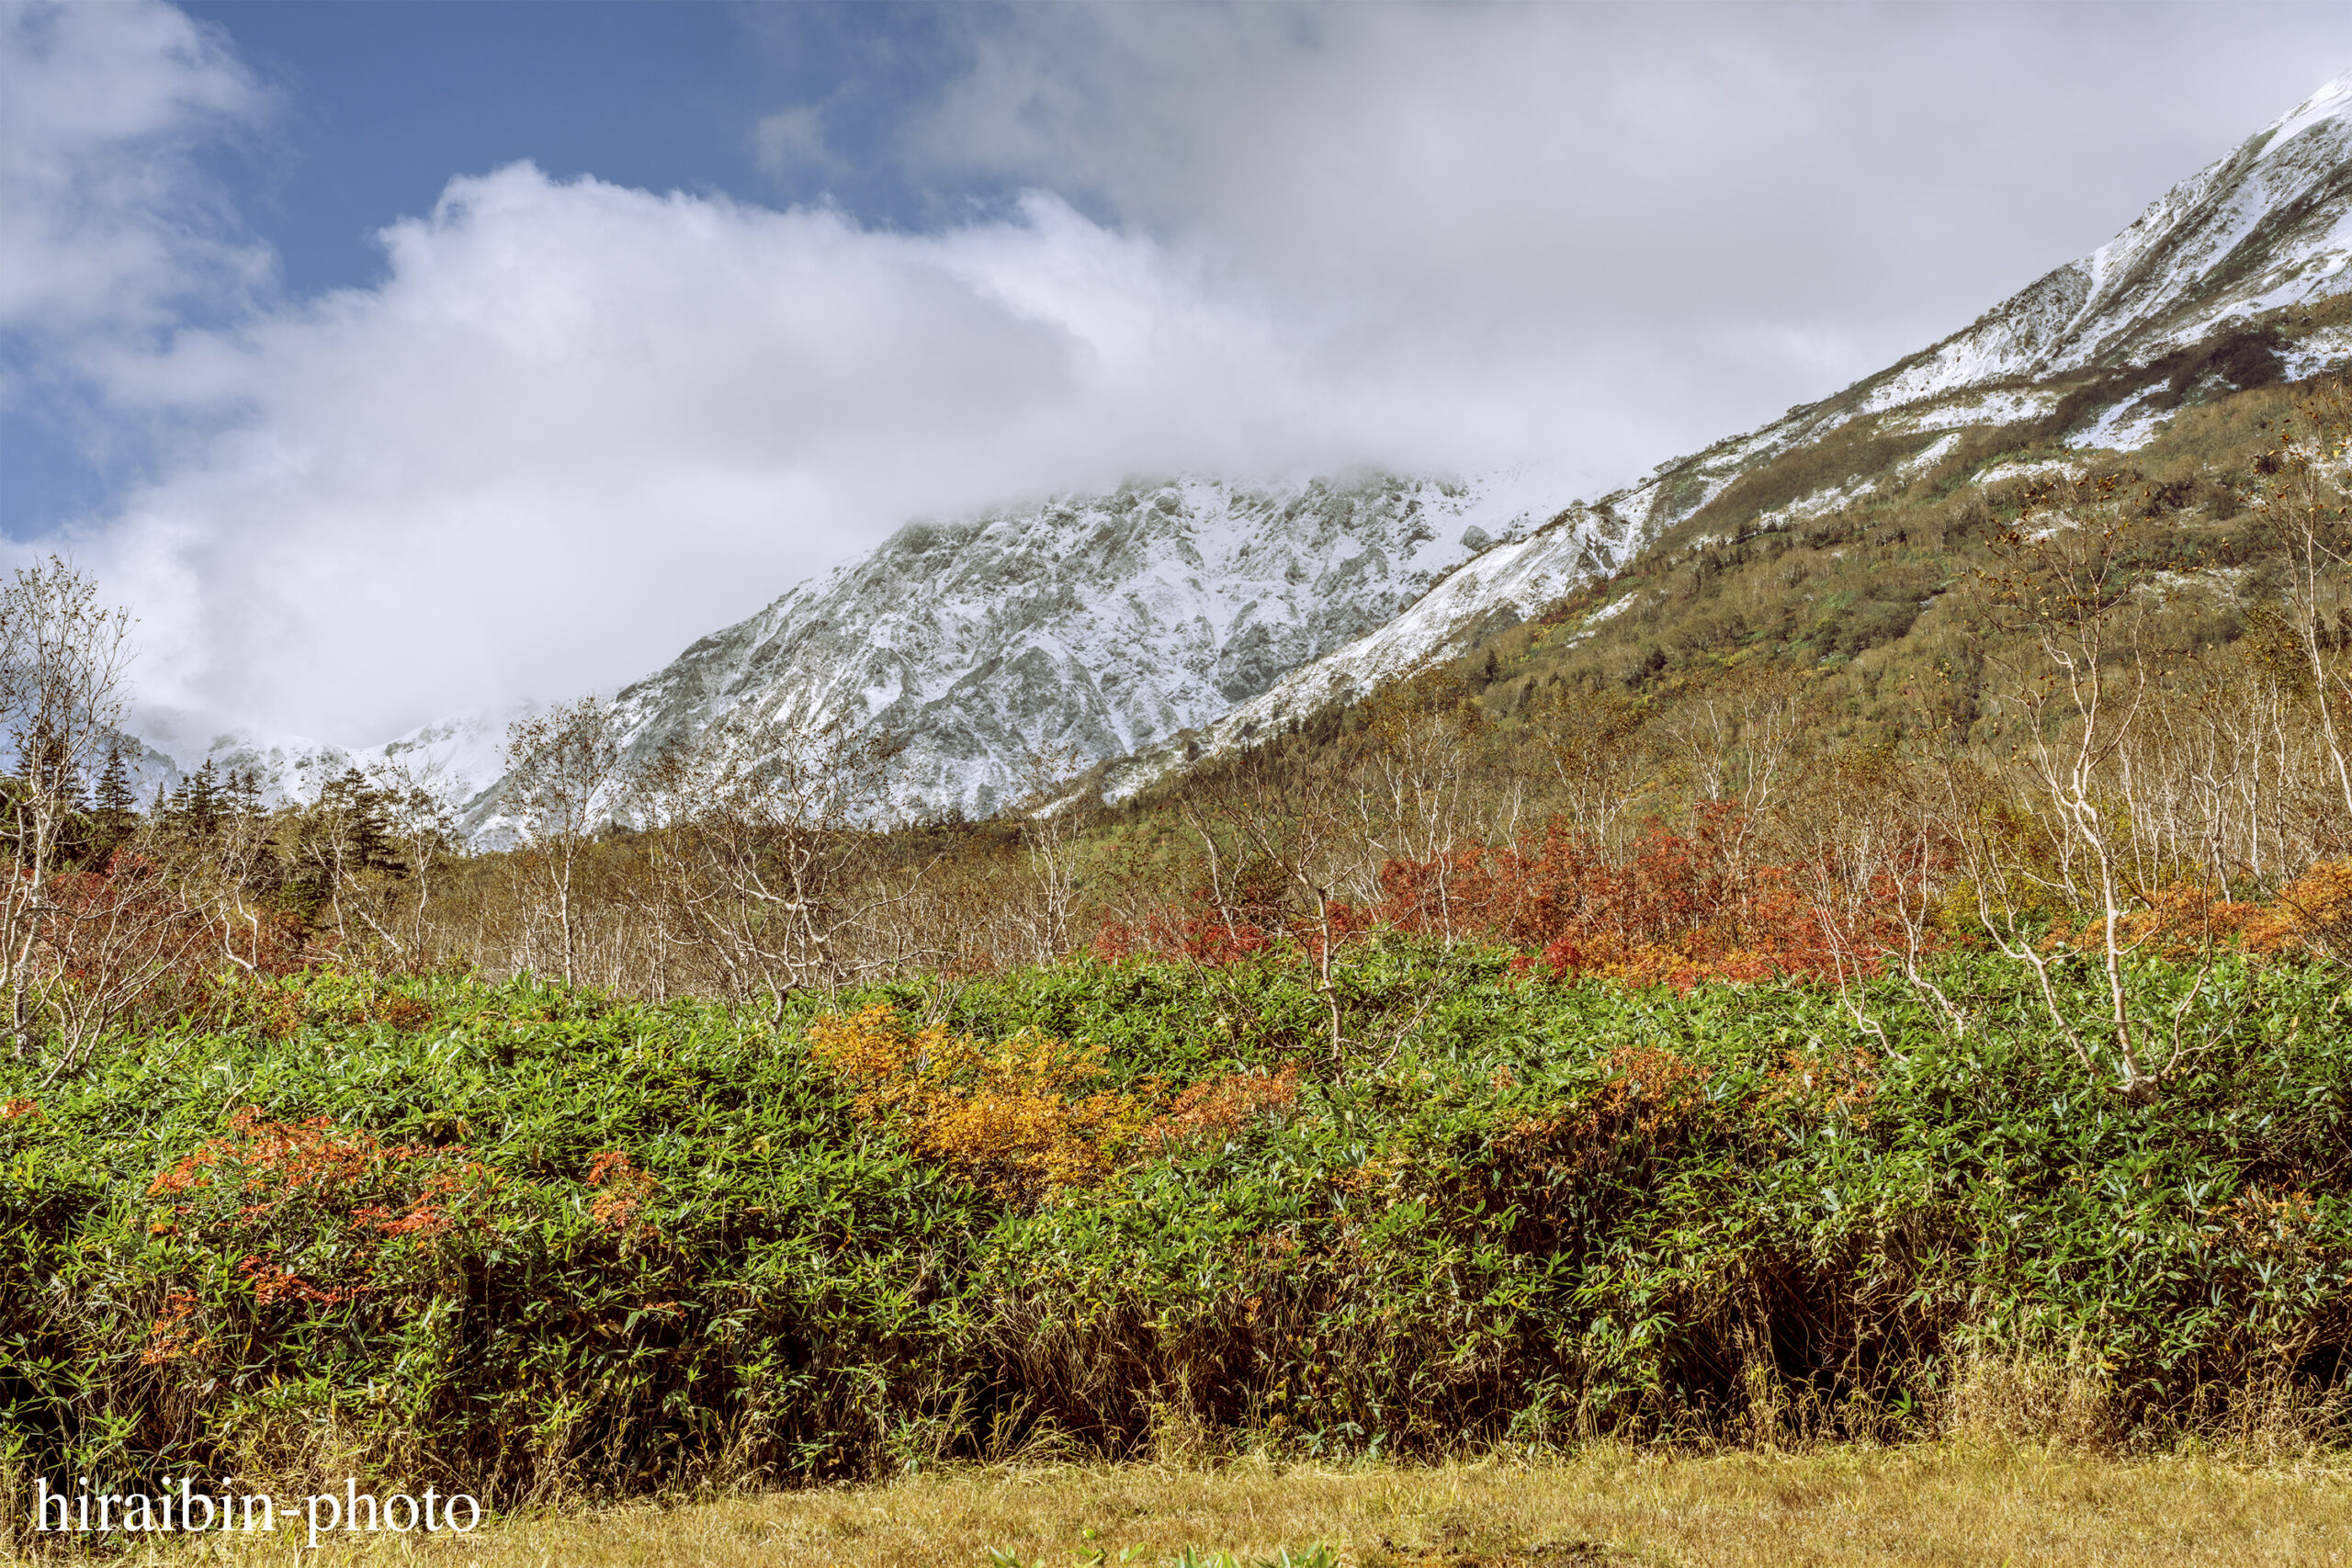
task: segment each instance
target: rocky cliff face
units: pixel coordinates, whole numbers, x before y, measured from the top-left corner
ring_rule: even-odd
[[[1009,798],[1032,754],[1059,753],[1089,763],[1125,754],[1211,720],[1266,691],[1289,671],[1385,625],[1448,571],[1487,549],[1521,540],[1548,524],[1566,500],[1537,475],[1508,472],[1457,483],[1374,474],[1261,488],[1199,478],[1126,485],[1108,495],[1069,497],[948,525],[910,525],[872,555],[793,590],[758,615],[694,644],[673,664],[621,692],[633,752],[641,757],[730,713],[849,726],[903,738],[899,798],[911,811],[989,813]]]

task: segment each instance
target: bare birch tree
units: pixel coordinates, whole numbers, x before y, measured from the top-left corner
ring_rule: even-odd
[[[2122,1091],[2135,1100],[2151,1098],[2179,1054],[2182,1024],[2207,976],[2204,966],[2167,1021],[2135,1018],[2124,964],[2145,936],[2134,937],[2128,918],[2149,891],[2133,883],[2134,812],[2126,764],[2154,706],[2158,668],[2151,629],[2165,592],[2158,541],[2116,505],[2119,484],[2111,479],[2078,482],[2064,494],[2041,495],[1996,547],[2002,569],[1988,577],[1995,624],[2017,637],[2023,656],[1993,649],[1987,663],[2007,671],[2015,743],[2011,773],[2022,788],[2011,798],[2022,822],[2002,823],[1984,801],[1951,801],[1958,840],[1975,893],[1980,924],[2001,953],[2031,970],[2047,1010],[2088,1071],[2098,1072],[2098,1054],[2060,1000],[2054,969],[2061,958],[2031,926],[2034,903],[2092,910],[2098,924],[2097,960],[2107,1015],[2100,1026]],[[2154,1061],[2159,1036],[2169,1036],[2166,1059]],[[2040,887],[2046,899],[2018,898],[2023,887]]]
[[[555,926],[562,976],[566,985],[576,983],[582,932],[577,899],[579,863],[599,829],[609,821],[622,781],[623,733],[622,717],[614,706],[592,695],[510,725],[504,752],[505,780],[501,809],[516,824],[526,882],[545,898]]]
[[[730,717],[693,740],[669,747],[632,786],[632,808],[650,834],[653,915],[667,942],[689,945],[718,968],[727,995],[768,997],[779,1019],[788,995],[807,987],[832,992],[871,964],[859,949],[888,913],[908,902],[921,870],[890,871],[878,861],[889,764],[900,747],[888,737],[860,737],[836,725],[805,728],[770,720]]]
[[[1072,750],[1033,752],[1023,766],[1019,812],[1025,871],[1017,917],[1023,931],[1028,961],[1041,964],[1057,962],[1076,946],[1080,897],[1078,864],[1081,823],[1091,806],[1079,792],[1083,760]]]
[[[125,675],[131,654],[129,614],[99,604],[95,583],[66,561],[53,556],[40,565],[17,570],[0,590],[0,731],[15,762],[16,776],[0,786],[0,832],[6,838],[12,873],[0,885],[0,981],[7,987],[9,1037],[20,1056],[33,1055],[39,1018],[65,979],[54,964],[44,963],[44,945],[55,947],[61,920],[70,924],[77,915],[56,902],[52,886],[84,780],[91,776],[115,736],[123,710]]]
[[[1476,828],[1471,779],[1485,723],[1467,689],[1439,672],[1390,686],[1366,704],[1366,748],[1353,802],[1363,847],[1351,890],[1359,902],[1370,903],[1379,897],[1381,863],[1387,861],[1412,862],[1428,869],[1441,941],[1450,948],[1456,939],[1453,884],[1458,852]]]
[[[1337,947],[1346,933],[1341,924],[1339,881],[1351,848],[1356,803],[1351,774],[1357,757],[1327,754],[1307,766],[1267,745],[1248,749],[1216,769],[1203,789],[1208,804],[1203,823],[1204,838],[1213,843],[1217,836],[1205,818],[1215,818],[1246,856],[1268,873],[1286,895],[1295,895],[1303,907],[1303,936],[1309,987],[1322,999],[1329,1016],[1330,1065],[1335,1072],[1344,1064],[1346,1046],[1341,998],[1336,981]]]

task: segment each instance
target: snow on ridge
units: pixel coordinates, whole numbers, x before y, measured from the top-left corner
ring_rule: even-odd
[[[2304,199],[2330,189],[2352,158],[2352,73],[2334,79],[2265,130],[2165,193],[2107,245],[2040,278],[1961,332],[1824,405],[1804,405],[1759,429],[1658,467],[1643,481],[1603,499],[1588,514],[1630,524],[1599,551],[1587,540],[1574,557],[1588,578],[1597,558],[1620,560],[1711,502],[1742,474],[1852,418],[1905,412],[1881,427],[1890,432],[1948,433],[1896,470],[1917,473],[1954,447],[1960,428],[2040,419],[2056,408],[2059,394],[2047,387],[2002,386],[2098,364],[2145,363],[2256,311],[2337,292],[2352,276],[2352,216],[2339,201]],[[1333,702],[1349,700],[1442,655],[1465,629],[1498,609],[1532,609],[1535,594],[1520,574],[1532,558],[1555,559],[1574,531],[1562,529],[1483,553],[1389,625],[1301,669],[1201,731],[1189,745],[1212,755]],[[2165,415],[2143,400],[2111,409],[2071,444],[2126,450],[2146,443]],[[1164,744],[1114,769],[1111,795],[1123,798],[1183,764],[1173,745]],[[1761,522],[1790,521],[1858,498],[1873,489],[1867,478],[1805,496]],[[1988,471],[1982,483],[2065,468],[2062,463]],[[1581,578],[1564,572],[1543,596],[1556,597]],[[2288,355],[2290,371],[2334,348]],[[2262,253],[2248,257],[2246,244],[2265,233]]]
[[[143,805],[161,785],[166,792],[210,763],[218,779],[248,773],[255,776],[264,806],[306,805],[315,801],[326,784],[353,769],[382,784],[424,786],[460,815],[502,776],[507,727],[515,720],[543,710],[543,705],[526,701],[502,709],[476,708],[422,725],[377,746],[349,748],[283,731],[249,728],[206,735],[187,730],[179,716],[157,712],[138,715],[124,733],[146,750],[143,761],[127,756]]]
[[[2023,480],[2041,480],[2078,478],[2083,471],[2081,465],[2065,459],[2052,459],[2035,461],[2013,461],[1988,468],[1976,477],[1980,486]]]
[[[1524,617],[1555,602],[1622,561],[1626,533],[1608,513],[1579,505],[1554,524],[1524,538],[1491,546],[1388,623],[1326,656],[1295,670],[1263,694],[1233,707],[1190,737],[1174,737],[1114,765],[1106,781],[1105,799],[1122,801],[1188,764],[1188,752],[1210,757],[1238,750],[1258,737],[1338,703],[1353,701],[1435,660],[1500,611]]]
[[[1570,487],[1535,467],[1450,480],[1365,474],[1252,485],[1188,474],[907,527],[870,554],[795,585],[756,615],[703,638],[618,697],[637,755],[739,711],[901,734],[910,740],[899,790],[907,809],[992,811],[1005,801],[1028,751],[1068,749],[1089,760],[1114,759],[1114,788],[1127,793],[1182,763],[1174,737],[1216,750],[1438,659],[1498,613],[1529,614],[1625,559],[1758,467],[1856,418],[1884,414],[1882,431],[1926,434],[2041,417],[2055,394],[2019,383],[2087,367],[2145,364],[2236,319],[2342,291],[2352,283],[2352,210],[2333,194],[2352,158],[2352,74],[2347,73],[2162,197],[2105,246],[2040,278],[1961,332],[1837,396],[1658,468],[1641,482],[1575,508]],[[476,818],[490,810],[504,724],[480,714],[356,752],[287,736],[203,737],[175,754],[267,766],[266,786],[298,799],[348,764],[432,760],[467,788]],[[2144,399],[2109,409],[2072,443],[2125,449],[2151,438],[2160,415]],[[2352,347],[2324,333],[2280,353],[2291,377]],[[1957,439],[1949,434],[1897,470],[1921,471]],[[1861,492],[1835,486],[1795,505]]]
[[[1010,798],[1030,752],[1069,751],[1089,762],[1114,759],[1216,718],[1305,663],[1380,627],[1465,560],[1535,535],[1567,503],[1562,481],[1532,465],[1456,480],[1366,473],[1254,485],[1196,475],[1133,482],[1103,495],[1062,495],[944,525],[911,525],[865,558],[798,588],[759,615],[708,637],[620,694],[633,754],[644,755],[739,710],[845,722],[907,740],[895,783],[904,810],[991,812]]]
[[[2285,146],[2314,123],[2342,117],[2352,108],[2352,70],[2327,82],[2311,96],[2265,129],[2271,139],[2264,155]]]
[[[2336,77],[2264,130],[2161,196],[2124,230],[2090,254],[2050,272],[1962,330],[1865,387],[1862,412],[1885,412],[1928,397],[2005,379],[2031,378],[2107,363],[2143,364],[2260,311],[2342,292],[2352,254],[2352,216],[2325,197],[2352,157],[2352,73]],[[2261,232],[2262,252],[2249,256],[2245,246]]]

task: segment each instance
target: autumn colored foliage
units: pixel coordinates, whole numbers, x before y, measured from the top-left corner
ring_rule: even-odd
[[[235,1274],[259,1309],[288,1304],[333,1308],[373,1292],[379,1254],[387,1243],[426,1243],[480,1220],[474,1213],[496,1179],[461,1148],[391,1142],[370,1131],[342,1126],[324,1116],[277,1121],[250,1107],[231,1113],[226,1134],[207,1140],[171,1164],[148,1185],[146,1197],[169,1201],[149,1226],[157,1236],[234,1237],[244,1247]],[[145,1356],[150,1364],[202,1348],[186,1303],[175,1296],[157,1318]]]
[[[1329,940],[1340,947],[1385,930],[1421,938],[1479,941],[1520,950],[1553,977],[1613,979],[1640,985],[1836,977],[1841,964],[1867,967],[1903,944],[1903,929],[1888,911],[1895,884],[1919,900],[1928,868],[1917,863],[1873,868],[1858,886],[1836,886],[1834,899],[1821,896],[1838,873],[1822,865],[1765,858],[1759,826],[1734,807],[1702,807],[1683,829],[1652,823],[1617,852],[1558,818],[1516,842],[1467,844],[1440,858],[1386,860],[1379,868],[1379,899],[1366,908],[1334,899],[1329,914]],[[1095,957],[1111,960],[1143,953],[1206,964],[1238,964],[1287,940],[1316,956],[1324,939],[1322,925],[1268,905],[1219,909],[1202,889],[1137,925],[1106,921],[1092,944]],[[1924,936],[1928,947],[1943,944],[1940,932]]]
[[[1297,1100],[1300,1074],[1296,1063],[1289,1063],[1277,1071],[1229,1074],[1194,1084],[1182,1090],[1144,1129],[1154,1153],[1171,1154],[1216,1146],[1235,1135],[1257,1119],[1286,1111]]]
[[[1091,1087],[1103,1076],[1102,1047],[1078,1047],[1029,1029],[991,1043],[952,1031],[940,1020],[910,1030],[890,1005],[878,1003],[849,1015],[826,1015],[807,1026],[811,1057],[854,1089],[857,1111],[899,1129],[915,1147],[1001,1197],[1039,1201],[1069,1187],[1096,1183],[1114,1168],[1145,1120],[1146,1101],[1135,1094]]]
[[[1110,1455],[1143,1451],[1176,1419],[1202,1443],[1307,1454],[1450,1451],[1467,1442],[1793,1431],[1932,1435],[1957,1373],[1979,1355],[2079,1355],[2097,1367],[2117,1434],[2226,1422],[2233,1389],[2275,1386],[2324,1404],[2352,1352],[2340,984],[2326,966],[2224,951],[2209,976],[2149,946],[2126,977],[2144,1007],[2186,1005],[2196,1070],[2143,1106],[2087,1080],[2014,966],[1986,953],[1936,954],[1936,983],[2005,1028],[1945,1032],[1902,974],[1853,982],[1894,1049],[1862,1032],[1836,987],[1774,980],[1653,987],[1532,982],[1508,948],[1390,935],[1346,950],[1351,1059],[1334,1074],[1317,1051],[1318,977],[1281,944],[1228,964],[1081,960],[937,991],[898,987],[801,1001],[780,1032],[762,1011],[627,1003],[553,987],[402,983],[435,1027],[404,1032],[371,981],[320,975],[279,983],[300,1001],[50,1091],[0,1061],[1,1408],[49,1469],[208,1468],[300,1477],[329,1461],[457,1482],[497,1498],[859,1472],[1045,1441]],[[2057,969],[2070,1008],[2096,998],[2089,964]],[[251,1087],[224,1115],[220,1083]]]
[[[1609,855],[1591,839],[1555,820],[1534,838],[1498,847],[1477,846],[1459,852],[1446,879],[1452,928],[1537,953],[1554,976],[1617,978],[1645,984],[1825,976],[1835,971],[1834,953],[1798,866],[1758,859],[1752,826],[1732,807],[1702,809],[1684,831],[1651,825],[1623,854]],[[1431,864],[1392,862],[1383,868],[1381,918],[1409,932],[1430,935],[1439,923]],[[1882,952],[1891,940],[1867,912],[1839,932],[1847,951]]]

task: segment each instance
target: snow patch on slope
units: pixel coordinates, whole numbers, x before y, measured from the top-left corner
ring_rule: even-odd
[[[2136,450],[2151,443],[2175,410],[2161,406],[2153,395],[2135,399],[2128,399],[2103,412],[2097,421],[2066,440],[2066,446],[2076,449],[2103,449],[2120,453]]]
[[[1622,521],[1605,512],[1579,505],[1532,537],[1493,547],[1456,572],[1385,626],[1292,672],[1262,694],[1237,706],[1194,735],[1179,737],[1114,765],[1106,781],[1105,798],[1114,802],[1126,798],[1200,758],[1230,752],[1333,705],[1353,701],[1459,649],[1469,637],[1504,619],[1524,619],[1623,562],[1628,536]]]
[[[2013,423],[2044,417],[2055,407],[2058,394],[2043,389],[2003,389],[1942,403],[1906,416],[1889,426],[1921,433],[1955,430],[1976,425]]]
[[[1191,476],[993,512],[953,524],[911,525],[869,557],[795,588],[758,615],[695,644],[669,667],[625,689],[619,698],[637,760],[733,713],[896,736],[906,741],[894,781],[899,807],[913,814],[996,811],[1012,796],[1030,755],[1064,754],[1089,764],[1145,750],[1256,698],[1297,668],[1374,631],[1442,582],[1457,598],[1487,575],[1461,576],[1464,562],[1521,548],[1567,503],[1563,481],[1532,466],[1453,481],[1371,474],[1256,487]]]
[[[2334,81],[2232,152],[2157,198],[2132,225],[2091,255],[2054,270],[1956,334],[1869,383],[1861,411],[1877,412],[1989,382],[2036,378],[2097,365],[2144,364],[2260,311],[2342,292],[2349,280],[2341,276],[2352,256],[2352,215],[2341,198],[2352,141],[2352,74]]]
[[[2346,360],[2352,360],[2352,326],[2335,326],[2316,330],[2279,353],[2282,374],[2289,380],[2298,380],[2342,367]]]

